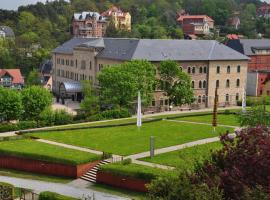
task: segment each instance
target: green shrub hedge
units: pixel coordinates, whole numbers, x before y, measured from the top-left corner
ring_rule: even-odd
[[[14,188],[15,189],[13,185],[6,183],[0,182],[0,199],[13,199],[14,195],[14,190],[15,192]]]
[[[109,119],[113,119],[126,118],[131,117],[131,113],[127,110],[129,109],[115,109],[111,110],[107,110],[92,116],[91,116],[87,118],[90,121],[99,121]]]
[[[167,173],[172,173],[171,171],[167,170],[140,165],[131,163],[129,163],[129,160],[123,161],[118,163],[114,163],[106,165],[101,166],[100,169],[101,171],[113,174],[114,175],[123,176],[141,179],[146,181],[150,181],[158,177],[162,174]]]
[[[74,198],[61,195],[56,193],[50,192],[43,192],[39,194],[39,200],[77,200],[79,199]]]
[[[15,124],[9,123],[4,123],[0,124],[0,132],[5,132],[21,130],[27,129],[36,128],[38,127],[37,122],[33,121],[21,121]]]

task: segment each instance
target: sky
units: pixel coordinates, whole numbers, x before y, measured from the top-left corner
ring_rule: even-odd
[[[34,4],[35,3],[39,1],[40,2],[46,2],[46,0],[0,0],[0,9],[17,10],[18,7],[22,5]],[[270,4],[270,0],[263,0],[269,2]]]

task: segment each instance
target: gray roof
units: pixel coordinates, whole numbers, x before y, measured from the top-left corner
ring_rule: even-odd
[[[270,39],[240,39],[240,43],[242,44],[244,52],[244,54],[248,56],[255,55],[255,51],[254,53],[253,49],[269,49],[270,47]]]
[[[249,58],[242,54],[216,41],[212,40],[174,40],[170,39],[166,40],[160,39],[136,39],[114,38],[105,38],[101,39],[93,38],[74,38],[60,46],[54,50],[54,53],[72,54],[74,47],[83,45],[84,47],[88,43],[91,47],[95,45],[104,44],[104,47],[102,51],[100,51],[97,57],[110,59],[121,60],[144,59],[150,61],[175,60],[178,61],[188,61],[211,60],[248,60]]]
[[[5,33],[5,37],[15,37],[15,35],[13,31],[10,27],[6,26],[0,26],[0,31],[3,31]]]
[[[81,13],[74,13],[73,17],[75,20],[82,21],[86,19],[86,17],[91,16],[89,17],[94,17],[100,21],[104,21],[107,19],[98,13],[98,12],[85,11]]]
[[[82,91],[82,87],[80,83],[80,82],[71,81],[69,82],[62,82],[61,85],[62,83],[67,93],[80,92]]]
[[[79,45],[81,47],[90,47],[101,48],[105,48],[105,46],[103,38],[96,38],[98,39],[88,41],[84,43]]]

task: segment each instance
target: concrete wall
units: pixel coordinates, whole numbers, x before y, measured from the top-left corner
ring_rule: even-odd
[[[257,96],[257,92],[258,78],[258,73],[256,72],[251,72],[247,74],[247,95],[250,96]]]

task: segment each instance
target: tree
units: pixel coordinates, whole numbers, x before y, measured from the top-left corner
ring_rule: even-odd
[[[155,81],[155,69],[153,65],[147,61],[134,60],[129,62],[105,68],[101,72],[98,76],[100,87],[100,96],[102,103],[106,105],[110,105],[113,107],[121,106],[119,107],[131,107],[135,100],[137,96],[138,91],[140,91],[145,104],[149,104],[152,98],[153,88]]]
[[[191,81],[189,76],[185,73],[181,71],[177,63],[174,61],[167,60],[160,63],[160,65],[158,69],[160,77],[160,87],[165,91],[165,95],[169,97],[169,102],[171,106],[172,102],[175,106],[180,106],[184,104],[189,104],[193,102],[194,100],[194,96],[193,91],[191,87]]]
[[[96,92],[92,87],[92,82],[90,81],[86,81],[86,80],[81,82],[83,90],[84,98],[80,105],[81,109],[84,111],[87,116],[90,116],[96,114],[99,110],[99,103],[98,98]]]
[[[37,85],[41,85],[41,80],[38,70],[34,69],[29,73],[29,74],[26,81],[26,85],[28,86]]]
[[[22,94],[22,101],[24,108],[24,118],[26,119],[37,120],[41,112],[43,111],[50,106],[51,106],[52,102],[52,97],[48,90],[45,89],[45,88],[38,86],[33,86],[23,89]]]
[[[18,91],[14,89],[10,89],[0,88],[0,119],[1,121],[5,121],[18,120],[20,117],[23,111],[23,109],[21,95]]]
[[[253,4],[247,4],[245,8],[240,17],[241,21],[240,29],[244,35],[248,36],[250,38],[254,38],[256,35],[256,6]]]

